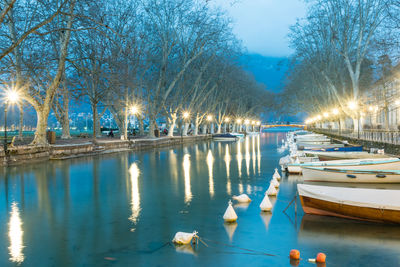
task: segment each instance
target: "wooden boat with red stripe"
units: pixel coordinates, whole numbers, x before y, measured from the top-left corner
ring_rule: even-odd
[[[357,188],[350,188],[297,184],[298,190],[304,213],[328,216],[333,216],[351,219],[372,221],[386,223],[393,223],[400,224],[400,190],[396,190]]]

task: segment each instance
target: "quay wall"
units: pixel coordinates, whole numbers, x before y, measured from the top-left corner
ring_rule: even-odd
[[[59,145],[37,146],[28,146],[30,145],[9,147],[8,152],[8,156],[6,157],[3,149],[0,149],[0,166],[13,165],[18,165],[27,163],[44,161],[49,160],[59,160],[86,156],[127,151],[135,151],[161,147],[166,147],[204,141],[212,139],[211,135],[202,135],[198,136],[169,137],[153,138],[147,138],[127,140],[100,140],[95,143],[89,142]]]

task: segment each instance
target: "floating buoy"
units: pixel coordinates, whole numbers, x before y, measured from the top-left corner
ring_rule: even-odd
[[[280,185],[276,178],[272,178],[271,183],[273,184],[275,188],[279,188]]]
[[[277,195],[277,191],[275,187],[271,182],[270,185],[267,191],[266,192],[267,195],[271,196],[275,196]]]
[[[326,255],[323,253],[318,253],[316,258],[316,262],[321,263],[325,263],[326,261]]]
[[[290,259],[297,260],[301,259],[300,258],[300,254],[299,250],[295,249],[292,249],[290,252]]]
[[[190,244],[193,238],[198,238],[197,233],[199,232],[195,231],[193,233],[179,232],[176,233],[172,241],[175,244],[182,245],[186,244]]]
[[[265,212],[273,210],[272,209],[272,204],[269,199],[268,195],[266,194],[263,199],[260,205],[260,207],[261,211]]]
[[[238,201],[240,203],[244,203],[251,202],[251,200],[248,196],[247,194],[242,194],[238,196],[233,196],[232,199]]]
[[[228,223],[231,222],[236,222],[236,221],[238,217],[232,206],[232,202],[230,201],[229,200],[228,206],[223,216],[224,221]]]
[[[275,178],[279,181],[281,178],[280,174],[279,173],[277,168],[275,168],[275,171],[273,175],[273,178]]]

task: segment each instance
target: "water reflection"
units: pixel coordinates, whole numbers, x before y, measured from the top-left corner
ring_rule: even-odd
[[[245,140],[245,156],[246,166],[247,176],[250,176],[250,169],[249,171],[250,167],[250,149],[249,138],[251,138],[247,136]]]
[[[190,156],[189,154],[185,154],[183,160],[184,179],[185,183],[185,203],[188,204],[189,204],[192,198],[191,186],[190,177]]]
[[[214,159],[211,150],[209,150],[207,156],[207,163],[209,174],[209,189],[210,197],[212,198],[214,195],[214,188],[213,171],[213,165]]]
[[[253,171],[254,176],[256,173],[256,157],[255,144],[255,140],[256,136],[252,136],[252,155]]]
[[[259,176],[261,173],[261,159],[260,144],[260,135],[257,135],[257,158],[258,172]]]
[[[231,189],[230,172],[230,165],[231,157],[229,152],[229,148],[228,144],[226,144],[225,149],[225,156],[224,158],[226,166],[227,182],[227,194],[230,195],[231,195]]]
[[[236,229],[238,225],[235,221],[234,223],[224,223],[224,227],[228,235],[230,241],[231,243]]]
[[[242,165],[241,167],[242,161],[241,147],[241,143],[239,140],[237,143],[237,155],[238,171],[239,177],[241,177],[241,173]]]
[[[9,230],[8,234],[10,242],[9,250],[10,258],[11,262],[22,263],[24,260],[23,247],[23,236],[22,221],[20,217],[20,214],[18,206],[16,202],[12,203],[11,215],[9,223]]]
[[[137,223],[137,220],[140,213],[141,208],[140,207],[140,197],[138,183],[138,179],[140,172],[138,167],[136,163],[133,163],[129,169],[130,176],[131,182],[131,213],[132,213],[129,219],[135,224]]]

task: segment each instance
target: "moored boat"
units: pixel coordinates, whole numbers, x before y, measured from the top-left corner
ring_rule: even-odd
[[[347,169],[343,169],[339,167],[333,168],[335,167],[302,167],[302,172],[304,181],[309,182],[332,182],[355,183],[400,183],[400,170],[383,170]]]
[[[359,188],[349,188],[298,184],[297,187],[301,202],[305,213],[310,214],[341,217],[345,218],[380,222],[400,224],[400,190],[371,189]]]
[[[212,137],[214,141],[235,141],[239,139],[240,138],[236,136],[228,133],[229,134],[214,134]]]
[[[335,160],[346,159],[350,159],[381,158],[387,158],[389,157],[383,154],[374,154],[363,151],[359,152],[336,152],[316,151],[305,151],[306,155],[309,156],[318,156],[321,162],[322,161]]]
[[[307,151],[318,151],[335,152],[358,152],[363,151],[363,146],[349,146],[345,147],[344,146],[340,147],[323,147],[319,148],[305,149]]]

